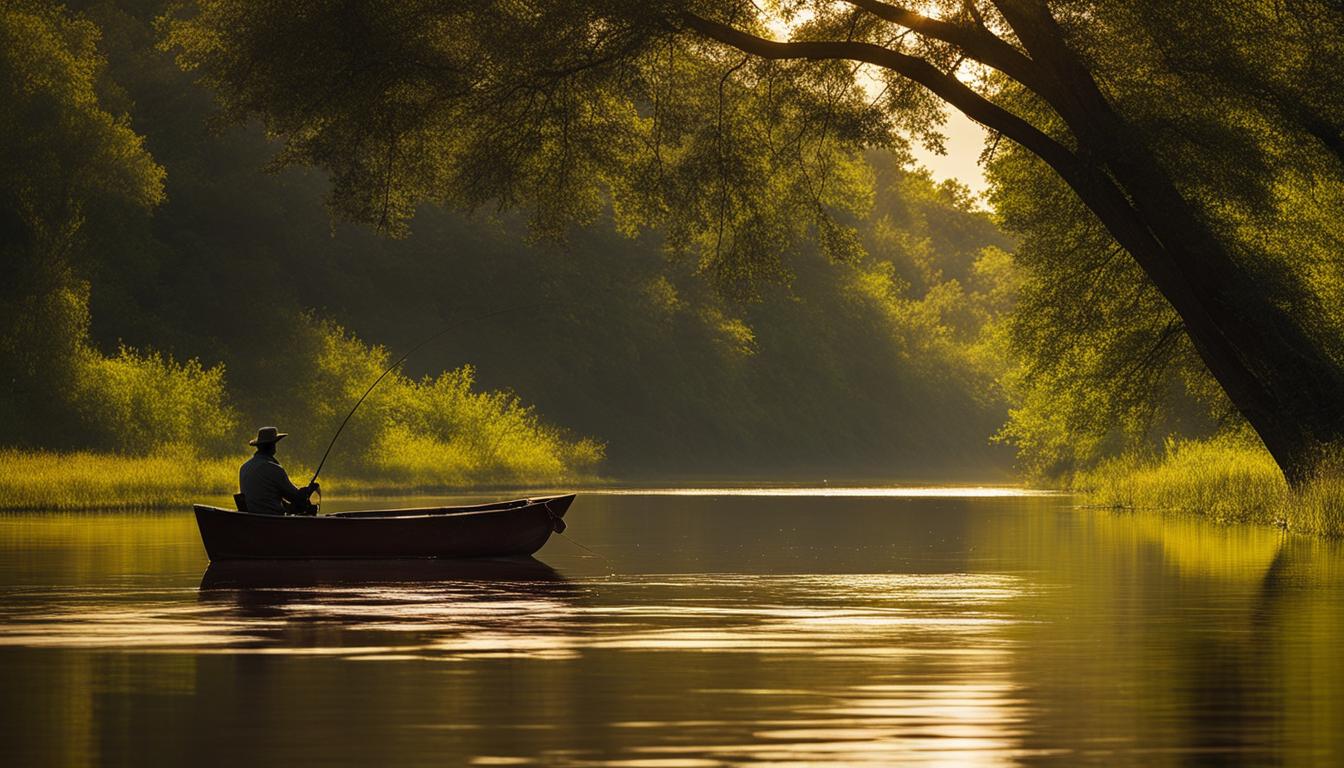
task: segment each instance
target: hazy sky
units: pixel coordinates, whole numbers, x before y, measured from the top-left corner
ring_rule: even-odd
[[[929,168],[935,179],[957,178],[975,193],[981,193],[987,188],[982,170],[977,162],[983,147],[985,132],[979,125],[955,110],[948,110],[948,119],[943,131],[947,136],[947,155],[938,156],[917,145],[913,148],[917,161]]]
[[[947,154],[940,156],[927,151],[916,144],[913,148],[916,160],[928,168],[936,180],[956,178],[966,185],[977,195],[984,192],[987,186],[982,172],[977,162],[983,147],[985,132],[980,126],[955,109],[948,108],[944,132],[948,138],[946,144]],[[766,16],[765,20],[776,40],[791,40],[792,30],[813,17],[813,13],[807,9],[786,19],[777,14]],[[859,81],[873,97],[884,90],[883,80],[868,69],[861,67],[856,72]]]

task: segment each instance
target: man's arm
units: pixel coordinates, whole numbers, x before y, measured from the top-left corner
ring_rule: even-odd
[[[295,487],[284,468],[274,464],[278,490],[281,497],[292,503],[306,502],[317,489],[316,482],[302,488]]]

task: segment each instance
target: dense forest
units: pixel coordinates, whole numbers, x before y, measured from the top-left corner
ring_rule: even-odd
[[[784,4],[793,43],[770,42],[756,10],[724,4],[539,3],[527,13],[486,2],[451,9],[392,2],[290,9],[285,3],[18,2],[4,9],[5,154],[5,257],[15,276],[0,298],[3,440],[18,447],[143,452],[166,443],[226,454],[258,423],[278,422],[296,432],[291,449],[311,456],[391,354],[446,326],[454,330],[417,353],[360,418],[340,457],[350,467],[424,482],[582,475],[1000,476],[1012,466],[1033,477],[1065,477],[1116,456],[1170,452],[1173,438],[1214,438],[1269,453],[1296,480],[1333,441],[1344,350],[1344,266],[1341,44],[1344,15],[1326,3],[1298,2],[1279,10],[1201,4],[1198,27],[1176,6],[1138,2],[1059,4],[949,4],[936,19],[880,3]],[[982,202],[955,183],[936,183],[910,160],[911,141],[937,147],[940,117],[949,103],[993,129],[984,156],[992,191]],[[1082,120],[1069,99],[1089,100],[1106,119]],[[959,72],[960,82],[909,62],[915,59]]]

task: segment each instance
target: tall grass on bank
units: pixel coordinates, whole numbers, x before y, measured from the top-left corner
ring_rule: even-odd
[[[0,449],[0,511],[140,510],[187,507],[194,503],[232,504],[230,496],[237,491],[239,465],[249,456],[245,451],[230,457],[202,457],[190,446],[169,445],[145,457],[89,452],[55,452]],[[452,447],[432,442],[401,447],[398,453],[387,455],[387,473],[371,475],[368,470],[323,476],[324,492],[348,497],[374,494],[450,492],[493,487],[521,488],[598,480],[594,474],[578,474],[575,463],[558,463],[555,456],[545,452],[526,461],[515,453],[512,463],[500,464],[494,458],[465,455],[448,456]],[[292,479],[299,485],[306,483],[312,468],[288,461],[281,456]],[[416,460],[428,463],[421,469]]]
[[[0,509],[19,510],[139,509],[184,506],[210,498],[227,497],[237,490],[238,460],[198,457],[193,449],[170,445],[150,456],[136,457],[90,452],[67,453],[0,450]]]
[[[1323,462],[1320,472],[1299,489],[1290,489],[1270,455],[1263,447],[1241,438],[1227,437],[1201,441],[1168,440],[1164,455],[1148,457],[1129,455],[1111,459],[1074,477],[1072,486],[1094,505],[1167,511],[1203,516],[1222,522],[1273,525],[1312,535],[1344,536],[1344,461],[1333,459]]]

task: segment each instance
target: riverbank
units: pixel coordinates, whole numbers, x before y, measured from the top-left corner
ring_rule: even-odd
[[[1290,489],[1271,457],[1261,446],[1230,438],[1204,441],[1171,441],[1163,455],[1151,457],[1124,456],[1108,460],[1093,469],[1075,476],[1071,485],[1089,504],[1109,507],[1170,512],[1206,517],[1219,522],[1270,525],[1309,535],[1337,537],[1344,535],[1344,466],[1336,462],[1300,489]]]
[[[186,507],[198,502],[229,503],[237,489],[238,467],[244,457],[203,457],[188,449],[168,449],[147,457],[88,452],[34,452],[0,449],[0,511],[148,510]],[[446,494],[502,488],[522,488],[598,482],[597,476],[541,474],[531,476],[516,474],[472,478],[465,483],[403,482],[393,478],[324,476],[322,482],[326,492],[338,491],[342,496],[372,496],[395,490],[399,493]],[[286,467],[298,485],[306,481],[312,468],[294,465]]]

